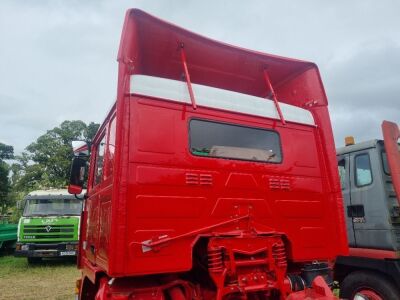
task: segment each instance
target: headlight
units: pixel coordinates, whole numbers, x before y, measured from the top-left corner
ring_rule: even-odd
[[[29,250],[29,246],[27,245],[22,245],[21,248],[22,251],[26,251]]]

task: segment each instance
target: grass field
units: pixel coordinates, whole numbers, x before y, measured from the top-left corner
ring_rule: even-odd
[[[74,289],[76,277],[79,277],[79,272],[76,268],[74,261],[50,260],[46,260],[41,263],[30,265],[27,262],[26,258],[16,258],[12,256],[0,256],[0,299],[24,299],[28,300],[33,299],[55,299],[59,300],[70,299],[74,299]]]

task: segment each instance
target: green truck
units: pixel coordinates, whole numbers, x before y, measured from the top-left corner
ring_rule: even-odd
[[[18,226],[18,238],[15,252],[15,256],[20,256],[27,257],[29,263],[39,262],[46,257],[66,257],[77,256],[80,224],[80,218],[82,210],[83,194],[78,197],[69,194],[67,190],[41,190],[29,193],[24,200],[24,205],[23,216],[20,218]]]
[[[17,239],[17,224],[9,224],[7,218],[0,216],[0,251],[5,250],[7,250],[15,248],[15,244]]]

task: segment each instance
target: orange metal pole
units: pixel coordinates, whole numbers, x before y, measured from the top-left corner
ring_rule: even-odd
[[[282,123],[284,126],[286,123],[286,122],[283,116],[282,112],[280,108],[279,103],[276,97],[276,95],[273,88],[271,83],[270,80],[269,76],[266,70],[264,70],[264,78],[268,87],[271,92],[275,105]]]
[[[194,95],[191,84],[190,76],[188,71],[185,53],[184,50],[184,46],[185,45],[181,44],[181,48],[180,50],[181,54],[181,58],[184,69],[186,79],[189,93],[192,105],[194,109],[197,109],[197,107]]]

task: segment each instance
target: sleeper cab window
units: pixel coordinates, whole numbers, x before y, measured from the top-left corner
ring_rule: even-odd
[[[282,162],[281,144],[279,134],[275,131],[243,126],[196,119],[192,119],[189,126],[190,138],[190,147],[191,153],[197,156],[199,156],[254,161],[273,163],[278,163]]]
[[[102,181],[103,173],[104,162],[105,142],[105,135],[103,135],[103,136],[98,146],[97,145],[96,160],[96,164],[95,173],[94,184],[95,186],[101,182]]]
[[[366,154],[361,154],[356,156],[355,159],[355,170],[356,184],[359,188],[360,187],[366,186],[372,183],[372,174],[370,162],[369,154],[365,153]]]

